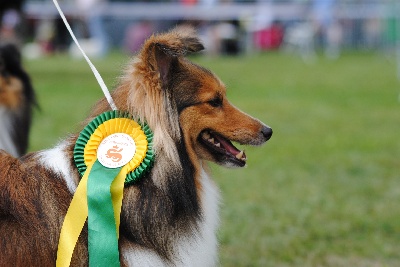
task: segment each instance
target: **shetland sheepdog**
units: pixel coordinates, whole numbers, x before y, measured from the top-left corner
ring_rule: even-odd
[[[112,95],[119,110],[128,111],[140,120],[145,120],[154,132],[153,147],[156,155],[154,165],[150,172],[138,182],[124,189],[119,239],[120,262],[122,266],[213,266],[217,264],[217,244],[216,231],[219,221],[218,213],[219,191],[209,175],[207,161],[230,167],[242,167],[246,165],[246,154],[233,145],[232,141],[245,145],[261,145],[271,137],[272,130],[260,121],[244,113],[232,105],[226,97],[226,89],[222,81],[210,71],[189,61],[184,54],[200,51],[204,48],[192,28],[178,28],[166,33],[152,36],[144,44],[140,52],[129,64],[117,87],[113,90]],[[0,153],[0,239],[1,249],[0,266],[54,266],[61,227],[74,192],[81,177],[73,161],[73,150],[78,134],[73,134],[51,149],[28,154],[19,160],[5,153]],[[86,266],[88,262],[87,231],[85,226],[74,249],[71,266]],[[106,99],[101,99],[93,108],[88,120],[110,109]]]
[[[29,76],[22,67],[21,56],[16,46],[9,44],[0,47],[0,149],[3,149],[15,157],[19,157],[26,153],[28,147],[33,107],[37,106],[35,95]]]

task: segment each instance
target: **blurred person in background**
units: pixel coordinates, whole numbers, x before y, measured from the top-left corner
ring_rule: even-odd
[[[0,44],[11,43],[20,45],[21,39],[20,35],[22,20],[22,15],[21,11],[24,0],[0,0]]]
[[[109,49],[109,40],[107,35],[104,29],[104,19],[102,13],[107,3],[107,0],[75,0],[79,12],[83,15],[83,19],[87,26],[89,31],[90,42],[88,42],[86,48],[88,53],[92,55],[101,57],[106,55]]]
[[[333,13],[336,0],[314,0],[312,8],[312,15],[313,21],[315,25],[315,31],[317,39],[321,45],[325,48],[325,53],[327,57],[332,58],[337,58],[340,53],[340,48],[342,41],[342,35],[343,35],[341,26],[335,17]]]
[[[130,24],[127,28],[125,32],[124,39],[124,48],[127,52],[131,53],[135,53],[139,51],[145,40],[148,38],[155,32],[156,28],[154,24],[150,21],[144,20],[145,21],[135,22]]]

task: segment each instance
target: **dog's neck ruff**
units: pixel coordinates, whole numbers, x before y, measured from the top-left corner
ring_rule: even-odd
[[[134,183],[148,172],[153,165],[154,155],[152,148],[153,135],[149,127],[144,123],[136,123],[128,113],[117,111],[109,111],[98,116],[83,129],[76,142],[74,152],[74,159],[79,171],[83,175],[69,207],[61,230],[57,256],[57,266],[69,266],[73,252],[83,227],[88,217],[88,229],[89,263],[95,266],[120,266],[119,257],[118,242],[120,219],[124,184]]]
[[[125,243],[121,246],[121,254],[124,259],[127,266],[156,266],[165,267],[169,266],[182,267],[206,267],[217,266],[218,258],[217,252],[218,250],[218,241],[216,235],[217,229],[220,223],[219,216],[220,192],[205,170],[201,167],[199,180],[202,190],[200,197],[201,208],[203,216],[201,217],[199,230],[177,238],[173,244],[174,256],[171,263],[166,263],[165,260],[152,250],[141,246],[139,250],[137,245],[129,245]]]

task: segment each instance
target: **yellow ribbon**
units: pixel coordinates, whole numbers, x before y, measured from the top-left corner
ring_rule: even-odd
[[[87,169],[78,186],[72,200],[66,215],[61,231],[60,235],[60,239],[58,247],[56,265],[58,267],[69,267],[75,245],[78,240],[79,236],[86,221],[88,214],[87,195],[86,197],[87,187],[87,182],[89,174],[93,164],[87,166]]]

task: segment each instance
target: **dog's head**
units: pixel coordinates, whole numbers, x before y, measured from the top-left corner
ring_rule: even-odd
[[[127,103],[129,110],[136,114],[141,114],[155,131],[155,138],[166,139],[171,138],[175,144],[181,141],[183,136],[184,144],[192,163],[201,160],[208,160],[224,166],[241,167],[246,164],[246,154],[231,143],[235,142],[245,145],[260,145],[267,141],[272,135],[272,130],[260,121],[242,112],[228,101],[226,94],[226,88],[222,81],[210,71],[189,61],[184,56],[189,52],[197,52],[203,50],[203,46],[191,28],[183,29],[176,29],[166,34],[153,36],[145,43],[143,48],[133,64],[135,68],[128,71],[127,78],[130,82],[131,91]],[[157,150],[157,139],[154,144]]]

